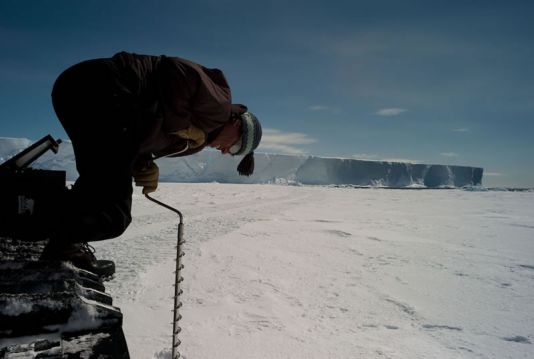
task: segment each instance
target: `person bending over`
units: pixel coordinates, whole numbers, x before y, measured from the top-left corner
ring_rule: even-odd
[[[262,132],[260,122],[244,105],[232,104],[230,88],[223,73],[217,69],[211,69],[180,57],[152,56],[121,52],[112,57],[84,61],[65,70],[55,82],[52,93],[52,103],[57,116],[72,142],[79,177],[66,196],[64,210],[49,236],[49,241],[40,259],[45,260],[67,260],[79,267],[103,275],[111,275],[114,269],[96,259],[88,242],[109,239],[121,235],[131,222],[132,177],[145,194],[156,191],[159,171],[154,159],[165,157],[178,157],[194,154],[209,146],[229,155],[245,155],[237,168],[241,175],[250,176],[254,169],[253,152],[260,143]]]

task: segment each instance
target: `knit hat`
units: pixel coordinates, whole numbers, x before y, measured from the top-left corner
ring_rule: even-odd
[[[261,125],[256,116],[249,112],[246,111],[236,116],[241,122],[241,138],[230,150],[231,155],[245,155],[239,164],[237,169],[240,175],[250,176],[254,170],[254,151],[258,146],[261,140],[262,134],[262,130]]]

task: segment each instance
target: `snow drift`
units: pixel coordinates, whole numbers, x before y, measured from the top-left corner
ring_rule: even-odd
[[[388,187],[426,187],[431,188],[481,185],[483,169],[475,167],[372,161],[349,159],[259,153],[255,154],[255,174],[249,177],[239,176],[236,169],[241,157],[221,156],[218,152],[207,150],[192,156],[181,158],[168,158],[157,160],[160,167],[160,180],[166,182],[209,182],[232,183],[268,183],[330,185],[379,186]],[[68,180],[74,180],[77,176],[71,142],[65,141],[61,146],[58,155],[48,154],[38,161],[35,167],[50,169],[66,170]],[[26,139],[16,139],[0,138],[0,158],[6,159],[26,147],[31,142]]]

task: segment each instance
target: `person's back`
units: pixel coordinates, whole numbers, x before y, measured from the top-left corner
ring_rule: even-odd
[[[82,243],[118,237],[127,228],[131,221],[132,175],[145,194],[156,190],[159,171],[153,159],[163,156],[185,156],[198,152],[208,145],[216,146],[223,153],[246,155],[239,168],[240,173],[250,175],[253,170],[252,154],[261,139],[261,128],[256,118],[243,105],[232,105],[230,88],[222,72],[216,69],[209,69],[188,60],[176,57],[140,55],[120,51],[114,57],[84,61],[66,70],[57,79],[52,94],[54,108],[73,145],[79,177],[70,192],[66,210],[43,255],[43,259],[73,259],[80,253],[79,264],[98,272],[97,261]],[[233,153],[229,149],[238,144]]]

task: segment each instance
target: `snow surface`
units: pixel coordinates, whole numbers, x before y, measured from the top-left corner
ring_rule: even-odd
[[[357,160],[351,159],[313,157],[304,155],[296,156],[259,153],[255,154],[255,170],[253,175],[249,177],[238,175],[236,169],[242,157],[223,156],[216,151],[204,150],[197,154],[181,158],[166,158],[157,160],[160,170],[160,182],[210,182],[233,183],[281,183],[285,184],[342,185],[346,184],[362,186],[406,187],[457,187],[477,185],[481,184],[483,172],[482,168],[471,167]],[[71,142],[65,141],[61,146],[57,155],[50,153],[46,154],[35,164],[35,168],[66,170],[68,180],[75,180],[77,175]],[[25,147],[23,139],[17,142],[0,138],[0,157],[7,158]]]
[[[333,188],[294,186],[209,184],[162,184],[154,196],[183,210],[185,244],[181,346],[179,351],[187,358],[534,358],[534,192],[493,192]],[[117,266],[116,279],[106,285],[124,314],[124,327],[132,359],[170,358],[174,256],[177,218],[174,214],[148,201],[137,191],[134,195],[134,221],[122,238],[96,243],[98,257],[115,259]]]

